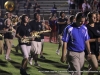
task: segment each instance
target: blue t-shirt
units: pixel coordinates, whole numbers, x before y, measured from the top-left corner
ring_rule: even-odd
[[[81,52],[85,50],[85,40],[86,42],[89,38],[88,32],[87,31],[87,27],[86,29],[85,25],[80,25],[82,26],[77,27],[75,23],[72,24],[67,26],[64,30],[62,40],[63,42],[67,42],[67,50],[73,51],[76,52]]]

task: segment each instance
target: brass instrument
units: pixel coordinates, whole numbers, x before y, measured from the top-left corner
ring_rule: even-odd
[[[14,31],[10,31],[0,30],[0,34],[3,34],[4,34],[8,32],[12,33]],[[0,35],[0,36],[1,36],[2,35]]]
[[[13,12],[15,9],[15,5],[13,1],[11,0],[7,1],[4,3],[4,8],[9,12]]]
[[[2,37],[2,35],[0,33],[0,37]]]
[[[7,33],[7,32],[11,33],[15,32],[15,28],[14,30],[13,25],[10,26],[11,28],[10,27],[8,31],[4,31]]]
[[[46,33],[47,32],[51,32],[51,30],[46,30],[46,31],[34,32],[31,33],[32,36],[39,36],[39,34]]]
[[[1,33],[0,36],[0,38],[3,38],[4,37]]]
[[[33,38],[37,38],[35,37],[39,38],[41,36],[33,36],[31,37],[21,38],[20,42],[23,43],[30,43],[31,40],[32,42]]]
[[[51,30],[46,30],[46,31],[34,32],[31,33],[31,37],[21,38],[20,42],[23,43],[30,43],[30,42],[33,38],[36,39],[34,38],[39,38],[40,37],[39,33],[40,34],[47,32],[51,32]]]
[[[21,43],[29,43],[30,41],[28,37],[27,38],[23,38],[21,39]]]
[[[16,32],[14,28],[13,27],[12,25],[11,28],[10,28],[7,30],[0,30],[0,34],[4,34],[9,32],[10,33]]]
[[[12,20],[12,25],[15,25],[13,26],[17,25],[18,21],[18,16],[17,15],[13,15]]]

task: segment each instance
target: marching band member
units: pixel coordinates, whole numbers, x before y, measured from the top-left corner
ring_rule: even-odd
[[[27,74],[26,70],[27,66],[27,64],[30,52],[31,46],[31,42],[23,42],[21,41],[22,37],[24,39],[27,37],[32,36],[30,35],[31,31],[31,28],[28,22],[29,22],[29,17],[26,15],[22,15],[21,22],[20,26],[17,28],[16,36],[19,38],[19,45],[20,45],[23,56],[22,64],[20,70],[21,75],[30,75],[28,74]]]
[[[15,28],[17,31],[17,29],[21,24],[21,20],[22,16],[19,16],[17,24]],[[18,52],[18,51],[20,48],[18,43],[16,47],[15,48],[17,54]],[[18,41],[19,41],[19,40],[18,39]]]
[[[10,19],[8,19],[10,18],[6,19],[4,23],[5,23],[4,31],[6,31],[6,33],[4,35],[4,39],[6,47],[6,54],[5,59],[7,60],[11,60],[10,55],[11,50],[12,46],[13,37],[12,32],[16,32],[15,29],[12,29],[12,23]],[[10,32],[9,33],[9,31],[10,31]]]
[[[89,43],[90,41],[91,55],[91,59],[90,60],[86,59],[90,62],[89,63],[91,66],[89,70],[91,71],[96,71],[98,68],[98,64],[97,57],[99,54],[99,47],[98,43],[100,42],[100,32],[98,28],[99,28],[97,22],[96,24],[97,19],[96,21],[97,17],[96,19],[96,13],[90,12],[92,13],[88,13],[88,15],[89,23],[86,25],[87,27],[90,38]],[[87,75],[94,75],[94,73],[92,72],[91,74],[91,72]],[[86,51],[86,55],[87,57],[87,53]]]
[[[4,17],[4,21],[5,20],[9,18],[11,21],[12,19],[12,13],[8,12],[6,12]]]
[[[3,52],[3,36],[1,32],[0,34],[0,54],[4,53]],[[4,22],[3,19],[0,18],[0,30],[3,30],[4,26]],[[0,15],[1,17],[1,12]]]
[[[100,34],[100,11],[98,11],[97,15],[96,13],[97,18],[97,22],[99,31]],[[99,52],[98,61],[100,64],[100,42],[99,45]]]
[[[42,35],[41,34],[39,38],[35,38],[33,42],[32,40],[32,48],[31,49],[33,53],[31,57],[32,58],[33,58],[35,62],[34,66],[39,66],[38,62],[37,64],[38,58],[38,56],[41,52],[42,45],[41,42]],[[32,28],[32,31],[36,32],[39,31],[37,32],[42,31],[42,23],[40,21],[40,15],[37,13],[35,13],[34,16],[34,20],[31,21],[30,24]],[[31,64],[32,66],[32,61]]]
[[[40,54],[40,58],[45,59],[44,55],[43,57],[43,53],[44,41],[44,34],[42,34],[41,43],[42,46]],[[50,26],[44,23],[46,22],[44,20],[42,23],[43,30],[51,30]]]
[[[32,58],[33,58],[35,62],[34,66],[39,66],[38,62],[37,64],[38,56],[40,53],[40,58],[46,59],[45,58],[43,55],[43,49],[44,37],[43,33],[38,35],[41,36],[39,38],[35,38],[33,42],[32,40],[32,46],[31,50],[32,50],[31,54],[30,65],[32,65]],[[44,23],[43,23],[40,21],[41,19],[40,15],[37,13],[35,13],[34,16],[34,20],[31,21],[30,24],[32,28],[32,30],[35,34],[35,32],[40,32],[44,30],[45,27],[45,29],[49,29],[51,28],[49,26]],[[51,31],[52,30],[50,30],[50,31]]]

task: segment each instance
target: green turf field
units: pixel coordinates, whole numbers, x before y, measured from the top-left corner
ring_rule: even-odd
[[[60,62],[61,52],[59,56],[57,55],[56,54],[56,50],[58,45],[57,44],[49,43],[44,43],[44,55],[46,58],[45,60],[41,59],[40,58],[38,62],[40,65],[40,67],[31,66],[28,64],[27,72],[31,74],[29,75],[71,75],[67,72],[67,68],[69,66],[65,63],[62,63]],[[6,55],[2,54],[4,55],[0,55],[0,75],[20,75],[20,71],[19,71],[22,59],[23,59],[22,55],[19,49],[19,53],[16,53],[15,49],[13,48],[12,47],[11,55],[12,56],[10,56],[12,60],[10,61],[6,61],[4,57]],[[83,75],[87,75],[87,63],[86,61]],[[17,40],[14,40],[14,44],[16,47],[17,43]],[[33,63],[34,65],[34,60]],[[100,66],[99,69],[100,71]]]

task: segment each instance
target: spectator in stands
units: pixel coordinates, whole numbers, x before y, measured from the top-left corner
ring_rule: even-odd
[[[97,10],[98,1],[97,0],[93,0],[92,6],[92,10],[95,11]]]
[[[36,1],[38,0],[34,0],[34,3],[38,2]]]
[[[100,0],[99,1],[97,5],[97,8],[99,12],[100,10]]]
[[[75,0],[69,0],[69,4],[70,4],[69,8],[71,9],[71,14],[74,14],[75,6]]]
[[[50,13],[49,17],[49,21],[51,19],[52,15],[52,13]],[[49,25],[50,25],[50,24],[49,23]]]
[[[34,8],[34,13],[36,13],[40,14],[40,6],[36,1]]]
[[[15,8],[15,14],[18,15],[19,11],[19,2],[16,0],[15,1],[15,5],[16,3]]]
[[[82,5],[82,9],[85,17],[86,15],[87,17],[88,12],[90,12],[91,8],[87,0],[84,0],[84,3]]]
[[[84,2],[84,0],[75,0],[76,6],[77,4],[77,9],[82,9],[82,5]]]
[[[30,9],[32,5],[30,1],[31,0],[26,0],[26,2],[24,4],[24,9],[25,9],[24,13],[28,15],[30,18]]]
[[[51,8],[51,13],[54,14],[56,13],[57,15],[57,8],[54,2],[52,9]]]

